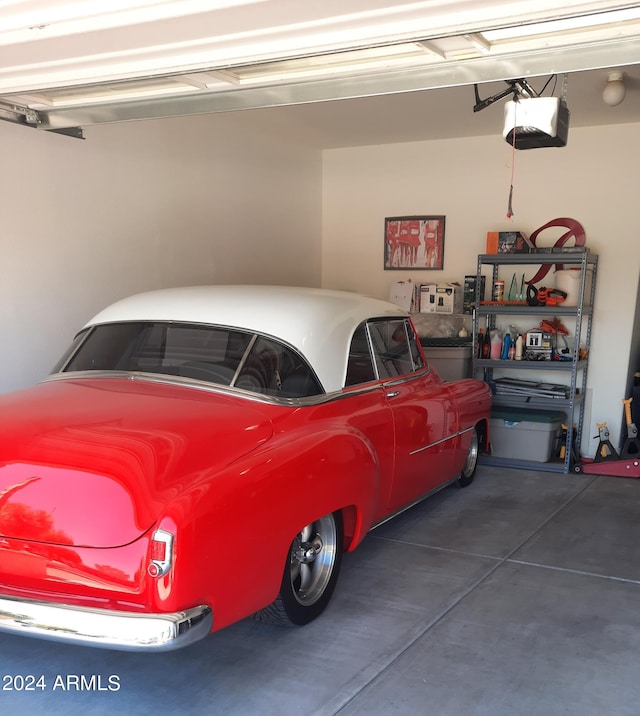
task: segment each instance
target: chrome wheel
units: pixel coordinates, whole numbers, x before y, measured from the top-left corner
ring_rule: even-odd
[[[458,479],[455,484],[460,487],[465,487],[471,484],[473,480],[477,466],[479,453],[479,438],[477,428],[473,428],[472,434],[470,443],[465,462]]]
[[[337,540],[337,529],[333,515],[328,515],[306,526],[294,539],[290,553],[289,568],[289,575],[294,597],[302,606],[308,606],[317,602],[326,589],[329,583],[334,569],[338,547]]]
[[[287,557],[279,595],[274,602],[254,615],[257,620],[276,624],[301,626],[308,623],[321,614],[329,602],[338,578],[342,558],[343,526],[341,513],[337,512],[325,516],[309,524],[301,530],[292,541]]]

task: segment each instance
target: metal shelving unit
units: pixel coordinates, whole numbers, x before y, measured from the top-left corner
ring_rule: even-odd
[[[477,261],[477,276],[478,286],[485,266],[491,266],[491,287],[498,278],[500,267],[507,267],[511,273],[515,267],[559,264],[567,268],[581,269],[577,306],[534,306],[506,303],[484,302],[477,296],[473,319],[473,374],[490,382],[494,379],[494,372],[525,371],[544,374],[544,380],[548,380],[548,373],[557,372],[569,376],[568,399],[556,398],[530,397],[525,399],[494,395],[494,405],[527,409],[549,409],[565,413],[567,428],[564,461],[542,462],[504,458],[493,456],[482,456],[483,463],[567,473],[571,466],[571,448],[574,438],[579,446],[582,436],[584,413],[584,401],[588,371],[588,350],[590,345],[598,259],[597,255],[586,251],[554,251],[526,254],[480,254]],[[574,346],[570,361],[549,360],[535,361],[523,360],[519,361],[478,358],[478,334],[482,319],[486,321],[486,330],[495,329],[498,315],[506,322],[528,316],[540,320],[556,317],[572,320],[572,327],[566,319],[567,328],[574,328]],[[587,349],[587,357],[579,359],[580,345]]]

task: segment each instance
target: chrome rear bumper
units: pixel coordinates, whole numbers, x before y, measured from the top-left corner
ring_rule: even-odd
[[[148,614],[72,606],[40,601],[0,597],[0,632],[9,633],[89,646],[122,650],[155,652],[172,650],[184,647],[208,635],[212,629],[213,617],[211,609],[207,606],[198,606],[182,611],[164,614]]]

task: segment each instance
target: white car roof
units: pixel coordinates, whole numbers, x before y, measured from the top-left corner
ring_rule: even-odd
[[[162,289],[138,294],[118,301],[97,314],[87,325],[128,321],[173,321],[201,323],[236,327],[278,338],[290,344],[305,356],[317,374],[328,393],[343,387],[350,341],[356,327],[366,319],[377,317],[406,316],[406,311],[391,303],[345,291],[278,286],[220,285]]]

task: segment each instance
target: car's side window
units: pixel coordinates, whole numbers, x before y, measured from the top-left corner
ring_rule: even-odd
[[[73,347],[54,370],[77,371],[94,370],[137,371],[172,375],[240,388],[267,395],[292,398],[318,395],[324,392],[315,374],[304,359],[294,349],[269,338],[221,327],[185,324],[133,322],[101,325],[79,336]]]
[[[348,359],[345,386],[350,386],[372,381],[377,379],[377,375],[373,364],[367,332],[366,324],[362,323],[355,331],[351,343]]]
[[[96,326],[88,332],[78,350],[64,368],[65,371],[112,370],[130,370],[131,357],[136,348],[140,344],[141,336],[145,331],[145,324],[135,323],[121,323]]]
[[[163,368],[175,367],[174,371],[180,376],[226,385],[231,383],[243,354],[251,339],[251,334],[228,330],[227,328],[216,328],[205,326],[190,326],[170,325],[167,331],[163,347],[164,353]]]
[[[236,387],[258,393],[280,397],[305,397],[319,394],[323,392],[318,381],[306,362],[294,351],[282,344],[264,337],[257,337],[233,384]]]
[[[369,327],[379,378],[389,378],[413,372],[417,367],[421,367],[422,363],[419,350],[411,327],[407,321],[403,319],[372,321]]]

